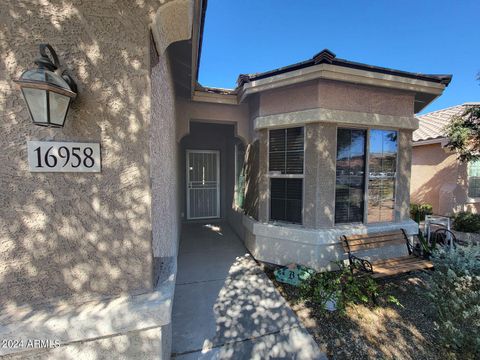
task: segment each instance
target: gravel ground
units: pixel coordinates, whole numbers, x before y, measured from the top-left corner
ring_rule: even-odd
[[[435,316],[428,301],[422,294],[426,286],[425,280],[429,273],[421,271],[380,281],[380,285],[385,289],[386,293],[395,296],[403,306],[399,306],[379,300],[378,306],[353,305],[347,308],[346,315],[342,316],[336,312],[323,313],[310,304],[298,300],[298,289],[290,285],[276,282],[273,273],[274,268],[265,267],[266,273],[273,281],[281,293],[289,302],[303,323],[311,333],[322,350],[332,359],[455,359],[454,354],[447,354],[437,340],[434,322]]]

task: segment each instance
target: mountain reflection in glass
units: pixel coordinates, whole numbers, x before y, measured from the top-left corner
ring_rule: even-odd
[[[387,222],[394,221],[395,189],[397,151],[397,132],[390,130],[371,130],[369,138],[369,151],[368,198],[368,222]]]
[[[337,138],[336,186],[335,199],[335,223],[342,223],[363,222],[364,210],[365,163],[365,153],[366,131],[358,129],[338,129]]]

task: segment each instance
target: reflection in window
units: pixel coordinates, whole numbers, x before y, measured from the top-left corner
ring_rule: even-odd
[[[477,160],[470,163],[469,162],[468,169],[468,196],[472,198],[476,198],[480,197],[480,160]]]
[[[303,185],[303,179],[287,178],[271,178],[270,186],[271,198],[270,220],[282,221],[300,224],[302,223]]]
[[[368,222],[385,222],[394,221],[395,188],[396,170],[397,144],[397,132],[389,130],[371,130],[369,140],[369,158],[368,162],[369,166],[368,185]]]
[[[365,172],[365,145],[366,131],[354,129],[338,129],[337,138],[336,186],[335,197],[335,223],[341,223],[362,222],[364,213],[364,194]]]

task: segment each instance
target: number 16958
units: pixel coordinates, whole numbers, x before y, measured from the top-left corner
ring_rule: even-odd
[[[27,141],[28,156],[30,171],[39,172],[100,172],[100,147],[98,143],[79,143],[57,142]]]

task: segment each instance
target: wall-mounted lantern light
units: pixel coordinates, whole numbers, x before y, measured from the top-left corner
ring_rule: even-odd
[[[59,75],[55,72],[60,66],[57,55],[52,47],[47,44],[39,44],[40,56],[34,61],[38,68],[25,71],[18,80],[14,81],[19,85],[28,108],[32,121],[36,125],[50,127],[63,127],[71,103],[75,98],[77,94],[76,84],[70,76],[66,74]],[[45,54],[48,48],[52,60]]]

